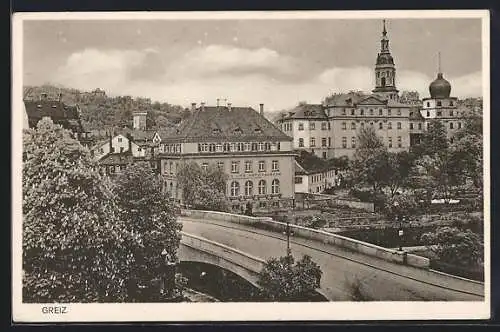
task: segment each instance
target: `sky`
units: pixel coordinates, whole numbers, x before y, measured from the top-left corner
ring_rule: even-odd
[[[217,98],[225,99],[236,106],[251,106],[258,109],[258,103],[264,103],[266,110],[276,111],[292,107],[301,101],[320,103],[329,93],[353,90],[370,91],[374,86],[374,64],[379,50],[382,25],[382,19],[298,19],[275,20],[267,19],[199,20],[163,20],[56,20],[24,20],[23,67],[23,85],[53,84],[85,90],[104,89],[108,95],[132,95],[189,107],[192,102],[214,105]],[[401,90],[416,90],[423,97],[428,97],[428,85],[436,77],[438,65],[437,54],[441,52],[441,70],[452,85],[452,95],[458,97],[481,96],[482,71],[481,20],[472,18],[435,19],[391,19],[387,21],[388,36],[397,71],[397,87]]]

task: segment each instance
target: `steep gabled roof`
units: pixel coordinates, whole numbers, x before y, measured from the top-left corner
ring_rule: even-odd
[[[286,115],[281,119],[295,119],[316,120],[326,120],[327,118],[324,109],[323,105],[319,104],[300,104],[294,108]]]
[[[24,100],[25,107],[29,125],[30,127],[34,127],[37,125],[38,121],[45,117],[50,117],[54,123],[62,125],[64,128],[73,130],[79,132],[83,132],[84,130],[81,124],[78,109],[76,105],[73,106],[67,105],[58,100]]]
[[[295,172],[298,174],[313,174],[322,172],[333,169],[335,168],[333,160],[325,160],[318,157],[314,154],[310,152],[302,150],[299,155],[295,159],[296,163]]]
[[[293,139],[286,135],[268,120],[250,107],[233,107],[221,106],[217,107],[211,106],[197,108],[190,116],[184,120],[176,127],[164,132],[165,137],[161,134],[162,142],[198,142],[231,141],[290,141]]]

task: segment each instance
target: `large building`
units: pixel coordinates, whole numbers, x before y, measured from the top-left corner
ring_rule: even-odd
[[[444,77],[439,67],[437,78],[429,86],[430,97],[420,101],[418,94],[406,93],[401,99],[396,84],[396,66],[389,47],[389,40],[384,20],[381,42],[374,69],[375,77],[375,86],[371,94],[360,92],[339,93],[328,96],[322,104],[300,104],[287,113],[283,113],[277,122],[282,130],[293,139],[293,149],[304,150],[311,152],[324,159],[343,156],[352,157],[356,149],[358,129],[368,126],[373,127],[377,135],[382,138],[389,151],[396,152],[408,150],[410,146],[418,143],[422,134],[427,128],[431,119],[438,119],[442,121],[447,131],[447,135],[450,140],[456,131],[462,128],[464,111],[457,108],[458,102],[456,97],[450,97],[451,85]]]
[[[398,91],[396,85],[396,70],[394,61],[389,48],[389,41],[384,21],[380,50],[377,56],[374,70],[375,74],[375,87],[372,94],[357,92],[334,94],[327,98],[323,104],[301,104],[278,120],[280,127],[286,134],[293,138],[294,149],[309,151],[324,159],[343,156],[352,157],[357,145],[357,134],[360,128],[367,126],[372,126],[378,135],[382,137],[389,150],[395,152],[406,150],[410,147],[409,122],[409,115],[415,105],[399,102]]]
[[[292,148],[292,139],[282,132],[264,117],[262,103],[258,112],[249,107],[235,107],[229,104],[222,106],[206,106],[202,104],[197,108],[194,104],[191,116],[181,122],[177,128],[162,138],[158,157],[161,164],[161,170],[167,189],[175,199],[181,200],[182,190],[177,183],[176,174],[183,164],[194,161],[204,168],[214,165],[224,170],[229,177],[227,182],[226,193],[233,211],[241,211],[249,202],[253,207],[253,211],[266,211],[291,207],[294,199],[294,154]]]

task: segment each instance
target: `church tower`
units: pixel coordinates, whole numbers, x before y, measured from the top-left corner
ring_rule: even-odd
[[[394,61],[389,49],[389,40],[387,36],[386,23],[383,19],[383,27],[380,54],[378,52],[375,69],[375,88],[371,91],[387,99],[398,100],[398,91],[396,88],[396,71]]]

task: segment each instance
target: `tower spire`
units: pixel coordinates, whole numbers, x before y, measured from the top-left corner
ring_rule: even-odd
[[[438,73],[442,73],[441,68],[441,52],[438,52]]]
[[[386,26],[386,21],[387,20],[383,19],[383,36],[386,36],[387,35]]]

